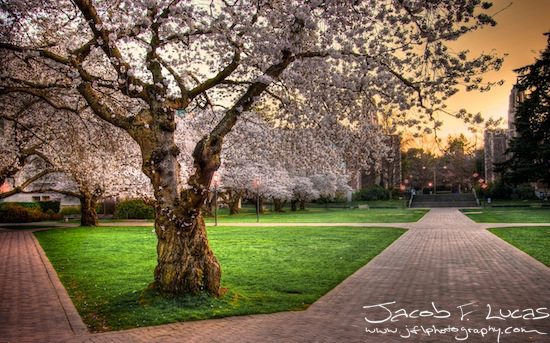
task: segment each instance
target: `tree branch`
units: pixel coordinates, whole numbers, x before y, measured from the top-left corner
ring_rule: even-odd
[[[66,58],[52,52],[44,49],[40,49],[28,48],[23,47],[7,43],[0,42],[0,49],[3,49],[17,52],[28,53],[36,53],[40,56],[44,57],[61,64],[65,65],[70,66],[70,60]]]
[[[6,79],[12,82],[17,83],[23,84],[23,85],[37,89],[45,89],[56,88],[69,89],[70,87],[71,86],[65,84],[51,83],[46,84],[29,81],[12,77],[7,77]]]
[[[27,94],[32,95],[39,98],[56,110],[64,110],[73,112],[77,112],[76,109],[66,105],[61,105],[57,104],[50,98],[48,94],[37,89],[25,87],[5,87],[0,90],[0,94],[17,93],[23,93]]]
[[[209,89],[219,84],[232,74],[236,70],[239,65],[240,59],[240,50],[236,49],[233,56],[232,61],[222,70],[215,76],[205,81],[189,91],[189,98],[192,99]]]
[[[125,62],[120,51],[114,42],[109,37],[110,32],[103,28],[103,23],[91,1],[92,0],[72,0],[78,8],[86,20],[94,36],[94,38],[76,51],[82,54],[90,53],[87,49],[91,48],[91,43],[95,40],[107,56],[111,61],[111,65],[117,73],[118,78],[127,81],[118,85],[118,90],[130,97],[136,97],[146,101],[150,100],[145,88],[148,86],[138,78],[128,75],[128,71],[132,68],[129,64]],[[141,91],[130,91],[128,85],[132,84],[141,88]],[[79,62],[79,72],[83,75],[84,70]],[[84,77],[86,81],[91,81],[89,77]]]
[[[104,120],[110,123],[123,129],[128,130],[130,126],[130,122],[128,118],[122,116],[117,114],[110,108],[104,104],[100,101],[101,97],[97,93],[92,87],[90,82],[83,82],[77,88],[80,93],[85,99],[92,110],[100,117]]]
[[[236,102],[233,107],[228,110],[225,115],[215,128],[212,130],[211,135],[223,137],[232,129],[241,113],[250,109],[254,102],[254,99],[260,95],[268,88],[270,82],[265,79],[265,78],[273,80],[277,79],[282,73],[282,72],[297,58],[290,53],[292,52],[284,50],[282,61],[269,67],[261,77],[250,85],[247,90]]]
[[[188,104],[188,98],[187,100],[188,92],[188,91],[185,85],[185,83],[182,77],[165,61],[159,56],[157,56],[157,57],[161,64],[172,76],[175,80],[180,90],[181,96],[183,99],[183,103],[181,107],[183,107]]]

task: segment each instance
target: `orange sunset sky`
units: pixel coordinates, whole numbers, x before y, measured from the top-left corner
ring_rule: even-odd
[[[498,24],[494,27],[487,27],[483,29],[466,35],[452,45],[458,50],[469,49],[473,53],[496,51],[500,55],[508,54],[500,71],[486,74],[488,80],[495,81],[502,79],[506,82],[503,86],[497,87],[486,93],[472,92],[460,92],[448,101],[449,111],[456,111],[463,107],[473,113],[480,112],[484,118],[504,118],[503,126],[507,126],[508,99],[510,91],[516,80],[516,74],[512,70],[526,65],[532,64],[546,45],[546,38],[542,33],[550,31],[550,0],[492,0],[493,6],[489,13],[496,14],[494,17]],[[469,138],[473,140],[473,134],[468,132],[466,126],[460,121],[447,116],[439,118],[446,123],[438,136],[442,138],[463,133]]]

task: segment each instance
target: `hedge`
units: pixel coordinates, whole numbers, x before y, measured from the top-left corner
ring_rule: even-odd
[[[2,203],[0,206],[0,221],[6,223],[21,223],[41,221],[48,220],[57,220],[61,219],[62,215],[55,213],[49,208],[46,214],[41,210],[40,206],[29,206],[30,203],[26,203],[23,205],[20,203]]]
[[[117,203],[114,215],[115,219],[154,219],[154,208],[151,206],[146,204],[143,200],[139,199],[127,199],[129,200],[124,200]]]
[[[358,190],[353,195],[354,201],[358,201],[388,200],[390,197],[390,191],[380,186],[376,185],[372,186]]]
[[[60,209],[60,201],[40,201],[38,203],[43,213],[44,212],[45,213],[51,210],[51,212],[55,213],[59,213]]]
[[[80,215],[81,213],[81,208],[79,205],[76,205],[72,206],[65,206],[61,209],[60,213],[65,216],[70,215]]]

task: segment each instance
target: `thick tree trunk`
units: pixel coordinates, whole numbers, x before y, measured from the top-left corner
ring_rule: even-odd
[[[180,168],[177,158],[179,150],[174,143],[174,133],[168,128],[159,132],[134,132],[136,141],[141,145],[143,163],[143,171],[151,179],[155,197],[155,231],[157,235],[157,265],[154,272],[154,281],[152,287],[159,290],[162,294],[175,295],[207,293],[216,296],[220,296],[221,268],[209,245],[203,215],[203,209],[208,197],[211,180],[220,163],[219,156],[222,141],[215,138],[205,138],[199,142],[193,153],[195,172],[190,178],[185,188],[180,185]]]
[[[174,295],[181,294],[197,294],[203,292],[218,296],[220,292],[221,268],[208,243],[205,224],[201,214],[195,217],[176,215],[176,219],[168,214],[172,212],[178,213],[178,209],[161,208],[156,214],[155,230],[158,238],[157,251],[157,265],[155,269],[155,285],[161,292]]]
[[[297,211],[297,206],[298,200],[291,200],[291,211]]]
[[[90,195],[85,194],[80,198],[81,208],[81,226],[97,226],[98,220],[96,210],[97,199]]]
[[[304,200],[300,200],[300,210],[305,210],[305,208],[306,202]]]

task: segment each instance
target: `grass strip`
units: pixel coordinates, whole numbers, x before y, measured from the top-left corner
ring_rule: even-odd
[[[488,230],[512,245],[538,260],[550,268],[550,227],[516,227],[510,228],[493,228]]]
[[[260,223],[357,223],[391,223],[416,222],[426,214],[428,210],[422,209],[382,209],[378,208],[364,209],[309,208],[305,210],[280,212],[282,213],[268,211],[264,214],[260,214]],[[228,224],[240,222],[256,222],[256,214],[254,208],[245,207],[241,209],[241,213],[234,215],[229,215],[227,209],[220,209],[218,213],[218,222],[224,224]],[[210,223],[214,221],[214,217],[207,217],[206,221]]]
[[[550,208],[524,208],[513,207],[509,208],[494,208],[472,209],[463,209],[462,212],[473,220],[480,223],[550,223]]]

